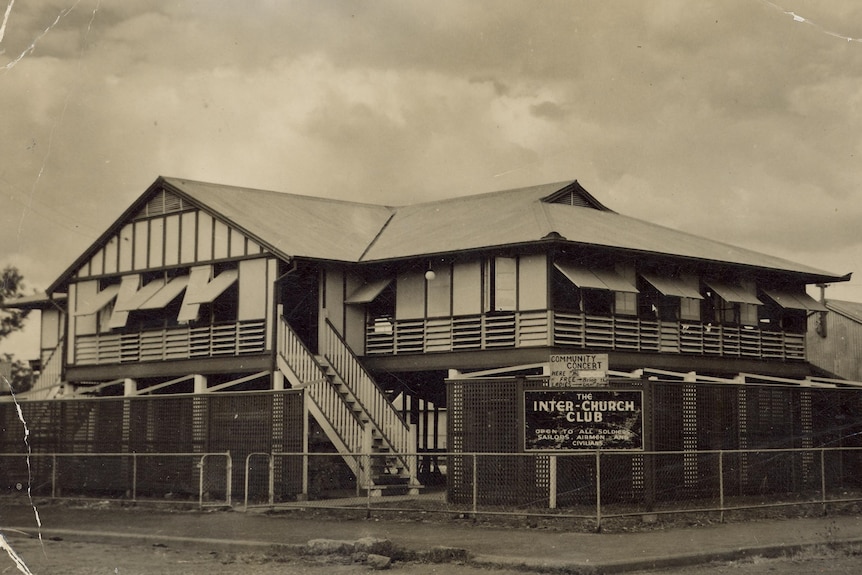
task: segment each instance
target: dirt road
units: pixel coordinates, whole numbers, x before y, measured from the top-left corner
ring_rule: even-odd
[[[265,551],[227,552],[206,548],[127,545],[113,545],[47,540],[40,543],[37,539],[7,532],[8,541],[34,575],[94,575],[98,574],[131,575],[233,575],[239,573],[246,575],[342,575],[368,574],[372,569],[368,564],[359,561],[361,557],[324,556],[316,557],[303,557],[277,550]],[[477,569],[464,564],[452,563],[435,564],[411,562],[394,562],[388,572],[409,575],[445,574],[450,575],[479,575],[493,573],[500,575],[524,575],[518,571]],[[17,575],[21,573],[7,553],[0,551],[0,575]]]

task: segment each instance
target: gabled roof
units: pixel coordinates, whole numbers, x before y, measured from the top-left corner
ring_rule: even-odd
[[[173,178],[162,178],[163,182],[174,191],[191,199],[202,208],[231,223],[278,254],[288,257],[298,256],[324,260],[359,261],[363,252],[379,233],[393,213],[394,209],[383,206],[223,185]]]
[[[858,323],[862,323],[862,303],[829,299],[824,303],[828,309],[846,317],[849,319]]]
[[[798,273],[812,277],[813,281],[846,279],[819,269],[665,227],[619,214],[595,202],[591,207],[564,205],[549,200],[558,196],[557,191],[579,184],[575,181],[557,183],[458,198],[398,208],[384,231],[363,257],[363,261],[395,259],[425,254],[440,254],[475,249],[532,243],[548,239],[564,242],[683,257],[691,259]]]
[[[216,184],[160,176],[120,219],[46,291],[53,292],[115,232],[144,209],[148,200],[165,189],[244,233],[281,258],[302,258],[359,263],[395,260],[548,242],[619,249],[636,253],[667,255],[700,261],[735,265],[797,274],[804,283],[850,279],[786,260],[689,234],[619,214],[602,205],[575,180],[398,207],[392,207]]]

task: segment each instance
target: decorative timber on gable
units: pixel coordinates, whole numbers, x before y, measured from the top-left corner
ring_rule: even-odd
[[[264,248],[239,230],[194,206],[187,200],[167,190],[160,188],[153,191],[138,211],[117,224],[115,233],[108,236],[89,258],[82,263],[75,272],[75,277],[81,279],[183,266],[235,258],[253,257],[265,253]]]

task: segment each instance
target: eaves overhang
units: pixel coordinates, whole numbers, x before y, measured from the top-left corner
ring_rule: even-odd
[[[615,257],[641,260],[646,257],[688,264],[694,268],[715,267],[737,270],[743,275],[754,274],[773,274],[794,278],[794,282],[806,284],[835,283],[850,281],[853,272],[838,276],[825,271],[811,271],[762,266],[646,250],[642,250],[582,242],[570,241],[553,231],[545,237],[530,241],[491,245],[460,250],[421,253],[381,259],[362,259],[358,264],[377,264],[396,263],[420,260],[448,260],[470,255],[487,255],[497,253],[516,252],[531,248],[548,251],[563,248],[574,248],[614,254]]]
[[[54,308],[63,309],[62,306],[67,301],[67,294],[61,293],[50,295],[47,293],[37,293],[13,299],[4,301],[0,308],[1,309],[33,310],[35,309],[42,310]]]
[[[111,225],[46,289],[46,293],[50,295],[67,288],[69,281],[76,270],[82,266],[113,236],[119,232],[129,219],[139,212],[153,193],[163,189],[179,196],[191,206],[204,212],[216,219],[227,222],[233,227],[253,240],[277,257],[290,261],[291,256],[257,234],[222,214],[215,211],[170,181],[173,179],[160,175],[121,215],[117,217]]]

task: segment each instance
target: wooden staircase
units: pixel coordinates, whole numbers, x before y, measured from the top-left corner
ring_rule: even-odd
[[[308,409],[356,477],[358,488],[368,491],[370,495],[416,493],[421,486],[417,480],[417,466],[415,429],[405,421],[333,327],[328,321],[319,355],[312,355],[282,316],[279,327],[277,360],[279,368],[294,388],[305,389]]]
[[[63,338],[61,338],[57,345],[43,361],[42,369],[39,376],[31,389],[18,395],[20,399],[35,400],[44,400],[53,399],[62,393],[63,387],[62,374]]]

